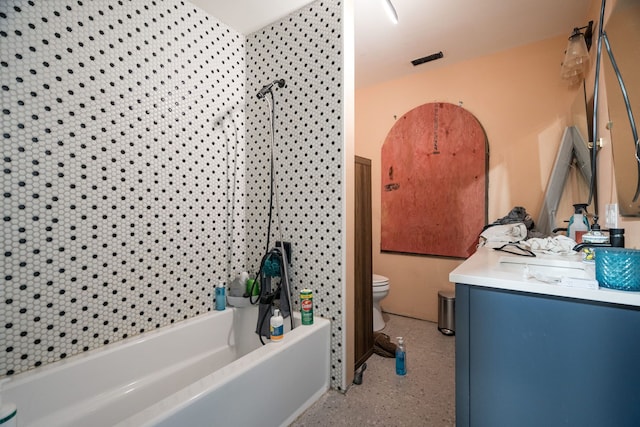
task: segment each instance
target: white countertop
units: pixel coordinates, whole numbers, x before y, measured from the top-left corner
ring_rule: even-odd
[[[606,288],[588,289],[566,286],[554,283],[546,283],[523,274],[526,263],[530,262],[529,269],[543,271],[543,267],[538,267],[534,264],[542,262],[560,265],[584,266],[584,271],[576,271],[577,275],[572,277],[582,276],[595,278],[594,264],[581,263],[579,254],[569,256],[557,255],[537,255],[535,259],[509,254],[486,247],[480,249],[473,255],[450,273],[449,278],[450,282],[507,290],[587,300],[634,306],[640,306],[640,292],[621,291]],[[505,263],[506,257],[515,257],[512,261],[517,263]]]

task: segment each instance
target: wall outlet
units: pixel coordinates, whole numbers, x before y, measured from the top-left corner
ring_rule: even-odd
[[[606,214],[605,223],[606,228],[610,229],[614,228],[618,228],[618,203],[612,204],[607,204],[605,214]]]

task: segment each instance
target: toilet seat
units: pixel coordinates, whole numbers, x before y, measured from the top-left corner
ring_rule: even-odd
[[[389,289],[389,280],[387,277],[375,274],[373,274],[372,279],[372,284],[373,292],[387,292]]]
[[[375,289],[375,287],[388,286],[389,284],[389,280],[387,277],[375,274],[373,274],[372,279],[372,285]]]

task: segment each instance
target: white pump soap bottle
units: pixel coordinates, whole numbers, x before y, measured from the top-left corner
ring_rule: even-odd
[[[10,380],[6,378],[1,380],[0,381],[0,427],[17,427],[17,409],[15,404],[11,403],[2,403],[2,384]]]

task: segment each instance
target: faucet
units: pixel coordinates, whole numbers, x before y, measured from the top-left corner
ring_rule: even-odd
[[[610,242],[597,242],[599,243],[591,242],[584,242],[577,244],[573,247],[573,251],[578,252],[587,247],[591,248],[604,247],[614,247]],[[596,236],[605,238],[601,231],[600,225],[598,223],[598,217],[596,214],[594,217],[594,222],[591,227],[591,232]],[[616,242],[617,246],[619,242],[619,238]],[[621,244],[624,245],[624,243]]]
[[[588,247],[594,248],[601,247],[611,247],[613,246],[609,243],[596,243],[585,242],[577,244],[573,247],[573,251],[580,252],[583,248]]]

